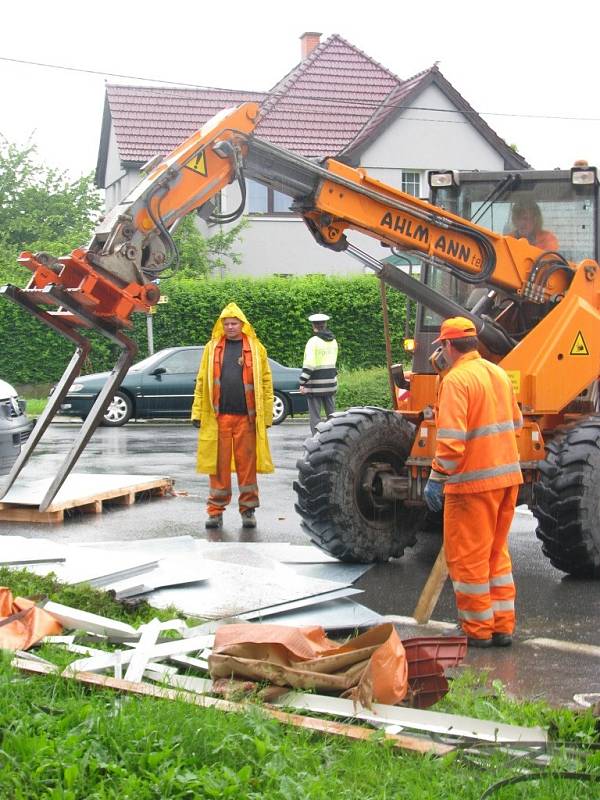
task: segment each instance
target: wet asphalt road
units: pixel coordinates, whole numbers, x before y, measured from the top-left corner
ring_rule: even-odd
[[[600,581],[575,580],[554,569],[544,557],[534,532],[534,521],[529,512],[517,512],[511,534],[511,549],[517,592],[518,633],[513,648],[469,652],[466,663],[489,671],[491,679],[500,678],[513,694],[523,697],[543,697],[553,704],[571,703],[575,693],[600,692]],[[61,525],[38,525],[0,522],[0,535],[40,536],[63,542],[104,541],[188,535],[207,538],[204,524],[208,479],[195,473],[195,431],[189,424],[144,422],[116,429],[102,428],[96,432],[76,467],[77,472],[119,473],[169,476],[174,479],[179,496],[138,503],[129,507],[108,508],[99,515],[76,515]],[[308,542],[293,507],[292,483],[296,475],[295,464],[309,430],[307,422],[289,420],[269,432],[276,472],[259,478],[261,502],[257,530],[242,530],[235,504],[226,512],[223,530],[208,538],[230,541]],[[374,566],[355,584],[365,592],[356,599],[381,614],[410,617],[439,549],[441,540],[435,534],[422,534],[418,543],[399,560]],[[31,478],[54,474],[79,426],[60,422],[53,424],[25,472]],[[436,621],[455,622],[453,594],[447,581],[433,616]],[[410,626],[399,618],[398,623],[403,636],[436,635],[440,628]],[[531,641],[544,638],[558,641],[551,646]]]

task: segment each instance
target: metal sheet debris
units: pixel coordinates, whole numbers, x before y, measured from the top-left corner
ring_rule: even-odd
[[[311,606],[320,607],[324,615],[322,619],[329,629],[345,630],[377,623],[379,617],[361,606],[341,604],[324,607],[327,602],[360,593],[352,584],[372,565],[345,564],[311,546],[300,546],[283,543],[210,542],[188,536],[62,545],[64,563],[36,564],[26,567],[39,574],[56,573],[58,578],[68,583],[88,582],[95,586],[115,591],[117,599],[142,596],[152,605],[161,608],[173,605],[186,614],[215,619],[241,616],[250,619],[284,613]],[[304,624],[305,616],[301,614],[291,620],[290,624]]]
[[[149,593],[160,588],[192,584],[206,580],[210,577],[212,570],[206,567],[202,563],[198,564],[188,559],[178,558],[169,558],[156,562],[156,566],[143,573],[127,579],[107,582],[105,588],[114,591],[117,600]]]
[[[365,606],[346,598],[341,598],[316,605],[312,604],[307,607],[267,616],[269,623],[302,627],[308,626],[319,625],[327,631],[344,631],[355,630],[380,624],[384,621],[380,615]],[[258,613],[257,620],[268,615]]]
[[[0,536],[0,565],[21,565],[48,562],[61,562],[65,560],[67,547],[46,539],[34,539],[18,536]]]
[[[247,612],[311,596],[315,596],[344,588],[340,583],[299,576],[288,570],[268,570],[220,561],[212,561],[213,573],[209,579],[200,584],[159,590],[151,593],[144,598],[152,605],[161,608],[174,607],[191,616],[210,618],[232,617]]]
[[[208,553],[224,552],[242,547],[244,552],[254,552],[282,563],[304,563],[308,564],[325,563],[340,563],[339,560],[311,545],[294,545],[284,542],[212,542],[186,535],[177,537],[166,537],[133,541],[129,540],[118,540],[107,542],[97,542],[81,543],[81,546],[96,547],[108,547],[112,550],[134,550],[142,546],[147,554],[151,553],[156,557],[163,557],[174,555],[178,552],[189,553],[191,548],[196,552],[204,551]]]
[[[405,728],[436,733],[454,737],[462,737],[499,743],[518,742],[547,742],[547,732],[539,727],[521,727],[463,716],[431,711],[374,703],[371,709],[356,708],[352,701],[341,698],[322,695],[291,692],[276,699],[275,705],[344,717],[350,717],[380,724],[400,725]]]
[[[298,600],[259,609],[258,610],[237,615],[239,619],[248,621],[270,616],[276,614],[280,614],[295,610],[309,606],[314,606],[320,608],[325,604],[331,601],[362,593],[365,591],[349,586],[340,589],[322,594],[317,596],[311,596]]]
[[[26,568],[39,575],[45,575],[51,572],[55,573],[58,579],[66,583],[73,584],[88,583],[97,588],[102,588],[116,581],[125,579],[146,573],[158,566],[158,561],[150,558],[144,554],[129,553],[121,555],[117,561],[114,554],[107,549],[91,549],[70,545],[65,548],[65,562],[57,564],[32,564]]]
[[[312,564],[301,564],[295,563],[290,565],[296,574],[344,583],[348,584],[353,583],[357,580],[371,568],[373,564],[334,563]]]

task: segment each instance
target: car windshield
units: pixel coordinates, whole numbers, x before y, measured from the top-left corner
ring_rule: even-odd
[[[138,362],[130,368],[129,372],[138,372],[152,366],[164,358],[167,351],[163,350],[153,354]]]

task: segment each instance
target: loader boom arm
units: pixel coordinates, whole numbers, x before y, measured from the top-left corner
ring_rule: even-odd
[[[124,350],[85,424],[80,441],[75,443],[40,508],[47,508],[96,427],[136,352],[135,344],[123,334],[134,312],[148,312],[160,297],[156,281],[165,270],[176,268],[177,254],[172,235],[180,219],[196,209],[208,221],[231,222],[244,212],[246,176],[264,183],[293,198],[293,208],[300,214],[317,242],[335,250],[346,250],[379,273],[381,279],[430,304],[435,311],[457,313],[448,300],[416,282],[347,243],[346,232],[356,230],[392,247],[418,254],[430,263],[454,273],[465,282],[498,289],[517,300],[539,305],[546,315],[566,294],[580,268],[555,253],[547,253],[521,239],[500,235],[374,179],[364,171],[331,159],[321,165],[262,140],[254,134],[259,118],[259,105],[249,102],[220,113],[158,163],[147,165],[145,178],[99,223],[88,246],[59,259],[47,254],[23,253],[19,261],[34,273],[26,289],[0,287],[0,293],[78,344],[76,354],[59,385],[61,397],[66,394],[89,347],[73,329],[96,329]],[[492,321],[472,315],[482,338],[494,353],[514,355],[514,342]],[[55,398],[48,413],[44,415],[9,477],[5,490],[13,483],[58,408],[60,399]],[[240,184],[240,207],[224,214],[215,209],[218,192],[235,180]],[[597,268],[594,262],[583,262],[587,284],[584,302],[594,307],[588,314],[590,324],[596,320]],[[593,342],[595,360],[600,361],[600,333]],[[578,306],[574,305],[570,325],[577,325]],[[535,405],[535,390],[530,400]]]

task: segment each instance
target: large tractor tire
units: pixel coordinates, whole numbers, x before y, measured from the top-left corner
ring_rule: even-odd
[[[600,578],[600,416],[591,416],[564,429],[548,443],[546,457],[539,465],[541,478],[534,488],[533,512],[539,523],[535,533],[542,542],[542,550],[557,569],[576,576]]]
[[[360,407],[332,415],[318,426],[315,436],[305,441],[303,457],[297,463],[299,474],[294,486],[298,499],[295,507],[302,519],[302,527],[317,546],[343,561],[360,562],[386,561],[392,557],[400,557],[406,547],[415,543],[417,532],[426,515],[425,507],[406,506],[402,500],[383,500],[364,488],[371,469],[388,465],[396,475],[402,475],[414,438],[414,426],[397,413],[374,407]]]

